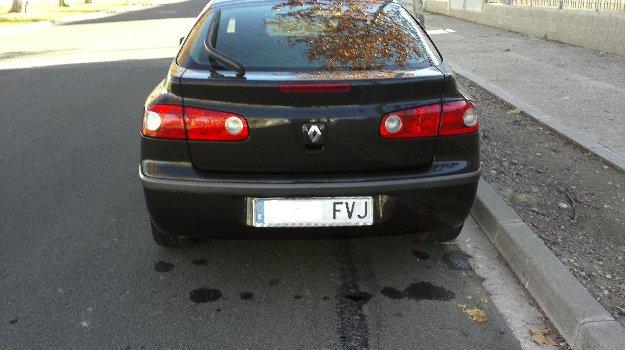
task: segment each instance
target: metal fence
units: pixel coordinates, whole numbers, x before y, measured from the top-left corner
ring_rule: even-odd
[[[534,7],[540,7],[564,9],[569,9],[614,12],[625,12],[625,0],[487,0],[487,2],[494,3],[501,3],[509,5],[520,5]]]

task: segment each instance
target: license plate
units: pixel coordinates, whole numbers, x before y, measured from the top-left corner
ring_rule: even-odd
[[[316,227],[339,226],[364,226],[373,224],[373,197],[335,197],[331,198],[250,198],[252,214],[251,225],[257,227]]]

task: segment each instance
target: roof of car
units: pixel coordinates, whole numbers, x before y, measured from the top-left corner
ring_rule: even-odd
[[[286,2],[291,2],[291,1],[295,3],[300,2],[303,4],[316,1],[328,3],[338,0],[316,0],[312,1],[308,0],[299,0],[301,1],[293,0],[214,0],[209,3],[212,4],[230,4],[243,3],[266,2],[277,2],[281,1]],[[357,2],[378,3],[400,3],[399,0],[348,0],[348,2]]]
[[[314,2],[329,3],[336,1],[349,2],[357,2],[373,4],[391,4],[389,3],[397,4],[403,6],[400,0],[210,0],[206,5],[200,12],[197,17],[199,18],[203,16],[205,12],[215,5],[219,7],[223,5],[227,6],[231,5],[242,4],[265,2],[271,2],[275,3],[280,2],[288,3],[289,2],[305,4]]]

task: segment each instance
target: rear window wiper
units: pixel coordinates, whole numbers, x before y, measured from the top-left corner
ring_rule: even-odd
[[[219,24],[221,15],[221,10],[218,10],[213,16],[210,23],[208,35],[206,37],[204,43],[205,48],[209,56],[213,58],[220,63],[236,71],[236,76],[240,78],[244,76],[246,70],[244,66],[240,63],[228,56],[220,52],[215,49],[214,45],[216,38],[215,38]]]

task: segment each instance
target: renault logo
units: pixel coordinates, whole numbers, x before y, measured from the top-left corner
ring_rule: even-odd
[[[325,143],[325,123],[309,123],[303,125],[303,137],[305,145],[315,144],[317,145]]]
[[[319,140],[322,136],[322,133],[318,125],[312,125],[309,129],[307,133],[311,142],[315,143],[319,141]]]

